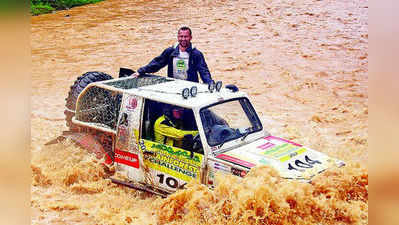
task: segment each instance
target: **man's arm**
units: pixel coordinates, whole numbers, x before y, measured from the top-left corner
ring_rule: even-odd
[[[199,50],[197,55],[198,59],[198,66],[197,64],[198,71],[203,82],[206,83],[210,83],[212,80],[211,75],[210,73],[204,57],[202,53]]]
[[[158,56],[151,60],[149,64],[138,69],[138,73],[141,74],[148,73],[152,73],[157,72],[168,64],[168,59],[170,55],[173,51],[173,48],[167,48]]]
[[[190,134],[194,136],[199,133],[197,132],[199,131],[189,131],[177,129],[171,126],[166,125],[161,123],[159,126],[157,131],[161,134],[168,137],[172,138],[176,140],[181,140],[185,137],[183,136]]]

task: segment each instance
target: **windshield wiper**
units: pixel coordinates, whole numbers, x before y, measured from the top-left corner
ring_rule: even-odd
[[[223,142],[218,146],[219,148],[220,149],[221,149],[225,142]]]
[[[247,136],[248,136],[251,131],[251,128],[246,128],[245,130],[245,134],[244,132],[243,135],[241,137],[241,141],[244,141]]]

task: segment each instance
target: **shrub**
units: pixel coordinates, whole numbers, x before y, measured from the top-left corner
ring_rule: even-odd
[[[77,6],[79,6],[87,4],[96,3],[104,0],[31,0],[31,12],[33,15],[37,15],[51,12],[55,10],[59,10],[68,9]]]
[[[38,15],[42,14],[49,13],[55,10],[54,8],[49,5],[44,4],[42,3],[38,3],[40,4],[32,5],[31,6],[31,14],[34,15]]]

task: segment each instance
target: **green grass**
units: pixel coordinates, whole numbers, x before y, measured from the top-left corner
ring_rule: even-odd
[[[58,10],[68,9],[77,6],[79,6],[87,4],[96,3],[104,0],[30,0],[31,2],[31,14],[34,15],[49,13],[53,11]]]

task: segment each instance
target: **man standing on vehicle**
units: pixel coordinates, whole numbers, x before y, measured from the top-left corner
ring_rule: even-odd
[[[168,77],[171,77],[195,82],[199,82],[198,73],[199,73],[201,78],[204,83],[210,83],[212,80],[209,70],[204,57],[202,53],[192,45],[191,41],[192,37],[191,29],[188,27],[181,27],[178,31],[178,43],[173,46],[166,49],[158,56],[153,59],[149,64],[138,69],[139,76],[148,73],[153,73],[157,72],[168,64]]]

